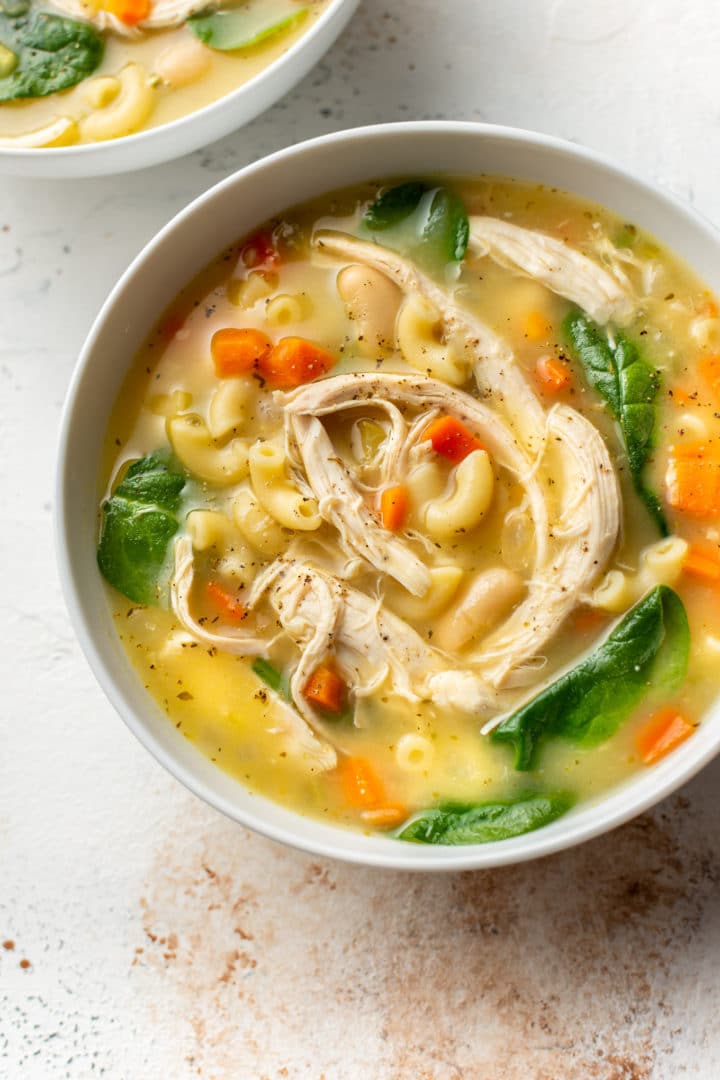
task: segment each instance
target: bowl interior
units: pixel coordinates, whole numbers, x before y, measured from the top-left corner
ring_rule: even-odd
[[[153,754],[188,787],[229,816],[272,837],[317,853],[375,865],[417,869],[451,869],[505,864],[549,853],[606,831],[658,801],[701,768],[720,749],[720,702],[693,737],[657,766],[639,774],[540,831],[498,843],[468,848],[424,847],[351,832],[310,820],[252,793],[218,769],[181,736],[142,687],[114,631],[95,557],[100,454],[110,409],[134,355],[158,317],[185,284],[230,242],[278,212],[323,192],[380,176],[494,173],[565,188],[603,204],[657,236],[696,269],[713,290],[720,291],[720,245],[715,230],[687,206],[589,152],[543,136],[482,125],[419,123],[386,125],[327,136],[275,154],[221,183],[177,216],[142,252],[115,288],[92,329],[71,384],[62,427],[58,479],[57,522],[60,568],[70,612],[84,649],[100,683],[129,726]]]

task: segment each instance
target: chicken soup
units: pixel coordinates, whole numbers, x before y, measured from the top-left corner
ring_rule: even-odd
[[[499,840],[535,829],[663,758],[691,736],[718,688],[720,651],[720,317],[716,301],[686,267],[631,223],[567,193],[499,178],[441,180],[421,178],[341,191],[283,214],[226,251],[165,313],[127,378],[108,428],[98,552],[120,636],[139,677],[177,730],[241,783],[302,813],[361,830],[382,830],[406,842],[461,844]]]
[[[217,3],[199,0],[0,0],[0,148],[45,148],[113,139],[172,121],[212,103],[252,79],[282,55],[307,30],[327,6],[329,0],[223,0]]]

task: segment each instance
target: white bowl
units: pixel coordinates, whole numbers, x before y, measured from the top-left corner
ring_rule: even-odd
[[[691,264],[712,288],[720,292],[720,237],[713,227],[691,209],[650,183],[636,178],[588,150],[538,134],[486,125],[426,122],[367,127],[315,139],[267,157],[217,185],[174,218],[142,252],[115,287],[92,328],[72,380],[62,422],[56,499],[59,566],[70,614],[87,657],[102,687],[128,726],[165,767],[194,792],[233,819],[272,838],[320,855],[384,867],[432,870],[498,866],[549,854],[603,833],[653,805],[695,774],[720,750],[720,701],[693,737],[662,761],[536,832],[484,846],[446,848],[403,843],[385,836],[366,836],[306,818],[249,791],[220,770],[183,738],[145,690],[132,669],[112,624],[105,588],[96,566],[97,507],[101,492],[98,464],[109,412],[129,365],[155,320],[182,287],[235,238],[288,207],[332,189],[383,176],[493,173],[532,180],[567,189],[597,201],[653,233]]]
[[[110,141],[43,149],[0,149],[0,174],[47,178],[86,177],[128,172],[154,165],[188,154],[225,136],[246,124],[281,98],[306,75],[330,47],[348,22],[360,0],[331,0],[330,4],[304,34],[280,57],[248,82],[203,108],[163,125]]]

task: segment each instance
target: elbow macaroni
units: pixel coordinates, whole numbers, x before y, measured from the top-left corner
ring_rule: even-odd
[[[242,489],[234,499],[233,508],[233,516],[239,530],[251,546],[267,557],[274,558],[286,548],[289,538],[289,533],[261,507],[249,489]]]
[[[418,622],[434,618],[444,610],[455,596],[463,576],[463,570],[456,566],[442,566],[429,569],[430,583],[429,588],[422,597],[415,597],[400,587],[389,586],[386,591],[386,598],[391,609],[403,619]]]
[[[279,294],[266,302],[265,316],[270,324],[277,327],[303,321],[309,313],[309,299],[302,295]]]
[[[433,538],[439,540],[453,539],[457,533],[470,531],[478,525],[486,513],[491,503],[494,489],[494,475],[489,456],[485,450],[474,450],[456,467],[454,490],[445,499],[428,502],[423,517],[425,531]]]
[[[249,407],[254,398],[255,388],[248,379],[238,378],[230,378],[222,381],[211,397],[208,409],[207,426],[212,439],[222,439],[238,432],[248,419]]]
[[[406,733],[399,738],[395,751],[396,762],[399,768],[407,772],[425,772],[431,767],[434,756],[434,748],[430,740],[423,736],[413,733]]]
[[[322,521],[316,500],[305,496],[287,479],[285,454],[276,443],[258,441],[249,450],[249,467],[252,486],[258,501],[265,511],[281,525],[288,529],[304,531],[312,531],[320,527]]]
[[[397,317],[396,335],[398,347],[405,361],[409,366],[430,376],[453,385],[460,385],[466,381],[467,373],[465,365],[454,356],[452,346],[439,340],[437,330],[440,323],[440,316],[436,308],[428,300],[416,294],[412,294],[404,300]]]
[[[148,82],[146,70],[139,64],[130,62],[117,76],[120,86],[117,96],[106,106],[91,114],[80,121],[80,131],[82,138],[91,141],[102,141],[116,138],[133,133],[141,128],[150,115],[154,106],[154,97],[153,90]]]
[[[176,455],[189,471],[204,480],[219,485],[233,484],[244,478],[248,471],[248,441],[239,439],[235,439],[223,446],[217,446],[211,436],[206,424],[197,416],[185,415],[171,418],[167,422],[167,435]]]

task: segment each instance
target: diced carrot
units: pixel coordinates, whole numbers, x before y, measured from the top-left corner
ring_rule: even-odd
[[[703,579],[706,583],[715,584],[720,584],[720,554],[717,548],[712,548],[697,544],[690,544],[683,563],[683,570],[690,575]]]
[[[216,332],[211,341],[211,350],[216,373],[220,377],[228,377],[250,373],[256,370],[272,349],[272,341],[262,332],[253,328],[225,328]]]
[[[296,337],[286,337],[279,340],[269,353],[263,356],[259,364],[260,372],[272,386],[284,389],[294,388],[310,381],[324,374],[335,365],[336,359],[333,355],[307,339]]]
[[[548,393],[558,393],[567,389],[572,383],[572,374],[567,364],[552,356],[542,356],[536,364],[536,376],[542,387]]]
[[[374,828],[383,829],[391,829],[401,824],[408,816],[408,808],[399,804],[389,804],[375,809],[368,809],[361,811],[361,817],[364,822]]]
[[[650,765],[655,763],[675,748],[694,732],[694,725],[688,720],[674,707],[669,706],[662,709],[648,720],[638,731],[635,741],[636,750],[644,764]]]
[[[345,800],[350,806],[365,810],[373,810],[382,807],[385,803],[385,795],[381,781],[368,761],[364,757],[352,756],[344,759],[338,767],[338,772],[342,790]]]
[[[698,363],[698,368],[699,372],[716,398],[720,399],[720,355],[716,354],[709,354],[701,357]]]
[[[547,340],[552,332],[552,326],[540,311],[532,311],[528,313],[525,322],[525,336],[532,341],[536,341]]]
[[[383,526],[388,530],[395,531],[402,529],[406,519],[409,507],[409,500],[407,488],[402,485],[397,485],[383,489],[380,495],[380,513]]]
[[[347,692],[347,688],[342,678],[330,665],[321,664],[314,671],[307,682],[303,690],[303,695],[308,702],[322,711],[336,714],[342,711]]]
[[[238,623],[245,619],[247,614],[246,609],[239,599],[216,581],[211,580],[206,583],[206,593],[212,604],[224,618],[233,623]]]
[[[667,499],[671,507],[694,516],[707,517],[720,514],[720,446],[712,446],[707,443],[695,442],[675,445],[670,448],[670,454],[665,478]]]
[[[133,26],[147,18],[151,10],[150,0],[104,0],[103,6],[105,11],[113,15],[126,25]]]
[[[275,246],[271,232],[266,231],[259,231],[249,238],[242,246],[240,250],[240,259],[248,269],[270,269],[277,266],[280,261],[280,256]]]
[[[430,440],[434,451],[455,463],[459,463],[476,450],[484,449],[483,445],[459,420],[451,416],[441,416],[430,423],[423,433],[423,440]]]

